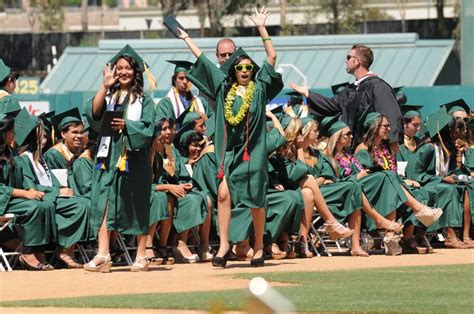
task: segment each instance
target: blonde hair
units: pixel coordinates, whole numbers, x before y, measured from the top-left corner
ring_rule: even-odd
[[[336,152],[336,146],[344,128],[343,128],[330,136],[327,141],[327,145],[325,151],[324,149],[324,154],[326,155],[330,162],[332,167],[336,174],[338,174],[338,169],[335,158]]]
[[[288,125],[285,130],[285,137],[287,141],[287,142],[280,150],[280,152],[286,159],[291,160],[295,158],[296,154],[295,143],[298,136],[299,135],[301,135],[302,124],[301,119],[292,117],[289,124]]]

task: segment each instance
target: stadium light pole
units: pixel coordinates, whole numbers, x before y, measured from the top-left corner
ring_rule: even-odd
[[[308,82],[307,78],[302,71],[299,70],[294,64],[288,63],[289,64],[284,63],[282,64],[278,64],[276,71],[277,72],[281,74],[285,73],[284,72],[284,68],[290,68],[294,70],[303,80],[304,84],[304,86],[308,86],[307,82]]]

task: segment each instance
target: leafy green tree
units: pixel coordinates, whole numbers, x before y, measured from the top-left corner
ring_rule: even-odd
[[[42,13],[39,17],[40,27],[40,31],[62,31],[64,20],[64,13],[62,8],[62,4],[61,0],[43,0],[39,2]]]
[[[352,33],[356,33],[358,30],[357,23],[364,20],[363,1],[359,0],[321,0],[321,11],[328,19],[330,26],[328,30],[330,34]]]

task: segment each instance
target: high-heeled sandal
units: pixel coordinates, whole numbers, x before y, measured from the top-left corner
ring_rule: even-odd
[[[78,263],[74,258],[73,253],[73,251],[69,249],[61,249],[56,252],[56,255],[57,259],[67,266],[68,269],[78,269],[83,268],[83,264]]]
[[[264,265],[265,258],[265,254],[263,250],[262,252],[262,256],[259,258],[252,258],[250,261],[250,265],[253,267],[263,267]]]
[[[281,251],[286,252],[286,254],[287,254],[285,258],[288,259],[294,259],[297,255],[296,253],[290,245],[289,246],[288,240],[283,240],[281,241],[277,241],[277,244]]]
[[[189,256],[184,256],[183,252],[177,247],[173,247],[172,249],[174,257],[178,263],[188,263],[192,264],[193,263],[197,263],[199,260],[199,256],[196,254],[192,254]]]
[[[223,257],[215,256],[212,259],[212,266],[216,268],[225,268],[226,266],[228,257],[230,256],[232,245],[229,245],[229,247],[226,253]]]
[[[302,238],[295,244],[295,248],[296,256],[299,258],[311,258],[314,256],[312,252],[309,249],[308,243]]]
[[[336,240],[351,237],[354,232],[355,231],[344,226],[338,222],[334,222],[336,223],[326,223],[324,224],[325,230],[328,234],[331,240]]]
[[[40,262],[38,264],[34,265],[29,264],[23,256],[24,255],[20,255],[19,258],[19,262],[21,263],[25,270],[36,271],[45,271],[54,270],[53,266],[52,266],[49,264],[44,264]]]
[[[394,221],[390,221],[390,223],[388,227],[387,228],[383,228],[383,227],[378,230],[382,230],[386,233],[389,232],[398,233],[403,230],[404,226],[403,224],[398,223]]]
[[[150,263],[150,262],[147,256],[142,256],[144,257],[137,256],[134,263],[133,264],[130,269],[133,272],[149,271],[148,270]],[[141,260],[145,260],[145,264],[140,263]]]
[[[383,239],[385,255],[394,256],[403,254],[402,253],[402,249],[400,245],[399,244],[400,238],[399,236],[389,237],[385,236]]]
[[[267,247],[267,252],[271,255],[272,259],[277,260],[283,259],[286,258],[287,254],[285,251],[280,250],[279,246],[275,243],[272,243],[272,245]]]
[[[174,265],[176,261],[175,261],[174,257],[168,254],[168,251],[166,246],[162,246],[158,247],[158,258],[162,258],[162,265]]]
[[[109,252],[106,256],[100,255],[96,255],[93,260],[86,264],[85,263],[83,267],[86,271],[95,272],[110,273],[112,264],[110,254]],[[94,259],[98,259],[103,261],[103,262],[99,264],[95,264]]]
[[[351,256],[356,257],[369,257],[370,255],[365,251],[361,248],[357,248],[359,249],[351,250],[350,252]]]

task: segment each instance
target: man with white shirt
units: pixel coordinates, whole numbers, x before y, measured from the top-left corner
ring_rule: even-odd
[[[355,148],[362,141],[362,137],[364,133],[363,126],[363,119],[369,112],[378,112],[386,116],[390,125],[389,137],[390,147],[393,153],[397,153],[399,149],[399,143],[403,138],[403,131],[402,116],[393,90],[389,84],[372,72],[369,69],[373,61],[373,54],[371,49],[363,45],[353,45],[346,57],[346,72],[353,75],[356,79],[354,83],[350,84],[342,91],[333,97],[326,97],[318,93],[310,92],[306,86],[298,86],[294,84],[290,84],[294,89],[303,95],[308,98],[309,111],[318,118],[326,116],[334,116],[342,111],[342,120],[348,125],[352,132],[353,136],[352,148]]]

